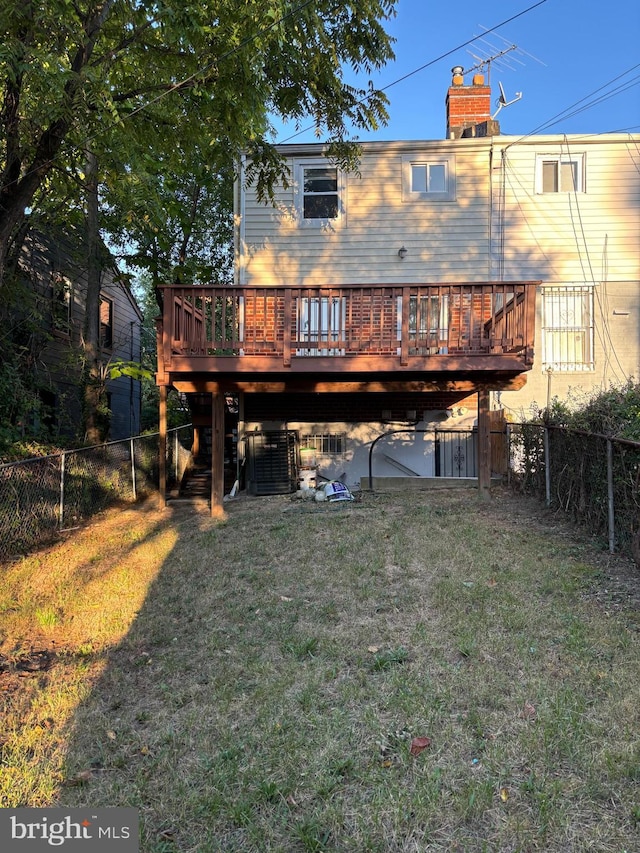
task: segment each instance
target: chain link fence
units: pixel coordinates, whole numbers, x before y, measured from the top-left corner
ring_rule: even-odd
[[[610,552],[618,551],[634,559],[640,568],[640,443],[556,427],[533,424],[509,424],[508,429],[509,481],[514,489],[540,497],[549,507],[556,507],[608,544]],[[159,463],[159,437],[156,433],[120,441],[0,466],[0,560],[12,558],[54,539],[58,532],[75,526],[96,513],[120,501],[134,502],[158,491]],[[191,459],[192,429],[190,425],[169,431],[167,439],[167,488],[172,482],[179,483]]]
[[[120,501],[132,503],[159,491],[159,433],[129,439],[18,462],[0,465],[0,559],[9,559],[51,541],[59,532],[76,526],[82,521]],[[169,430],[167,440],[167,481],[179,482],[191,458],[192,430],[191,425]]]
[[[558,427],[533,424],[512,424],[508,426],[510,458],[509,479],[515,488],[545,500],[547,506],[560,508],[572,519],[606,542],[611,553],[618,551],[632,558],[640,568],[640,443]]]

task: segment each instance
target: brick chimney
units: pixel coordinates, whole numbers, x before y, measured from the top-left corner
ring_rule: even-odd
[[[500,134],[499,122],[491,118],[491,87],[485,84],[484,74],[475,74],[472,79],[472,85],[464,85],[463,70],[461,66],[457,66],[452,69],[453,78],[451,85],[448,90],[446,99],[447,139],[491,136]]]

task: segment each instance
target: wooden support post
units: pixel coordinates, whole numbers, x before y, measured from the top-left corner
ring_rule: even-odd
[[[490,498],[491,478],[491,448],[490,407],[490,391],[485,387],[480,387],[478,391],[478,487],[480,498]]]
[[[199,455],[200,451],[200,427],[194,425],[193,430],[193,438],[191,450],[192,455],[193,459],[197,459]]]
[[[167,397],[168,389],[166,385],[160,385],[159,390],[159,489],[161,505],[166,505],[166,495],[167,473],[166,463],[167,457]]]
[[[225,403],[224,393],[219,392],[212,393],[212,432],[211,455],[211,517],[218,517],[224,515],[223,503],[224,491],[224,425]]]

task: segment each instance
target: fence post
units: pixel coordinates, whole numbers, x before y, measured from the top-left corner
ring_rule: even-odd
[[[550,508],[551,502],[551,492],[550,447],[549,429],[546,425],[544,428],[544,444],[545,466],[545,494],[546,506]]]
[[[62,531],[64,522],[64,505],[65,483],[65,473],[66,453],[62,451],[61,458],[61,467],[60,490],[59,515],[59,527]]]
[[[609,551],[612,555],[615,551],[615,511],[614,500],[613,477],[613,445],[611,439],[607,438],[606,444],[607,446],[607,482],[608,504],[608,523],[609,545]]]
[[[131,471],[132,481],[132,486],[133,500],[137,501],[136,479],[135,460],[135,452],[134,439],[132,436],[130,439]]]

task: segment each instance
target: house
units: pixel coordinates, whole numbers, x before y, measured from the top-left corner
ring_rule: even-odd
[[[274,205],[262,204],[240,175],[236,190],[236,278],[231,288],[164,288],[164,314],[160,325],[158,383],[162,389],[171,385],[201,401],[201,424],[213,423],[212,508],[221,500],[222,478],[218,470],[224,431],[224,394],[237,396],[240,458],[247,461],[248,485],[255,488],[252,471],[275,457],[283,468],[281,485],[288,488],[289,435],[315,455],[319,476],[342,479],[353,489],[372,476],[426,478],[457,474],[445,454],[450,428],[475,430],[471,444],[457,441],[457,456],[473,457],[472,474],[486,493],[492,477],[491,426],[494,409],[523,413],[578,385],[590,387],[639,372],[640,285],[638,249],[640,186],[637,135],[504,137],[491,113],[491,90],[480,73],[467,83],[457,67],[446,96],[446,134],[443,140],[362,143],[358,170],[344,172],[328,159],[321,144],[281,145],[292,180],[277,189]],[[375,471],[371,467],[371,448],[375,441]],[[261,474],[277,480],[277,470]]]
[[[20,260],[20,276],[30,295],[32,311],[40,320],[24,342],[42,406],[38,416],[44,423],[25,424],[25,432],[40,432],[43,425],[52,439],[69,439],[78,435],[82,427],[81,345],[86,309],[86,264],[84,257],[82,236],[69,227],[63,232],[53,228],[46,234],[33,234],[27,238]],[[100,348],[105,367],[116,361],[140,361],[142,315],[128,284],[118,272],[105,249],[100,294]],[[120,440],[140,433],[141,394],[140,381],[122,375],[116,379],[105,379],[108,414],[107,434],[109,440]]]

